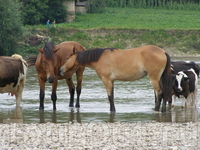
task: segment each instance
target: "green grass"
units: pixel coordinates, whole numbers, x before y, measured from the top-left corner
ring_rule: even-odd
[[[82,29],[94,29],[98,28],[111,29],[133,29],[131,28],[138,29],[199,29],[200,27],[200,11],[182,10],[174,10],[152,9],[148,9],[126,8],[107,8],[105,13],[103,14],[84,14],[76,16],[76,18],[74,22],[65,24],[60,24],[60,26],[69,28]]]
[[[57,24],[57,28],[66,29],[66,28],[75,29],[199,29],[200,27],[200,11],[194,10],[177,10],[155,9],[133,8],[106,8],[106,12],[102,14],[82,14],[76,15],[76,18],[74,22],[70,23],[65,23]],[[25,27],[29,28],[45,29],[45,24],[44,25],[28,26]]]

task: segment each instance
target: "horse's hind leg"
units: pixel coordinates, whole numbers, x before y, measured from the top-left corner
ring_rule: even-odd
[[[74,99],[75,87],[71,78],[67,78],[69,79],[66,79],[66,82],[69,88],[70,98],[70,100],[69,107],[73,107],[74,105]]]
[[[83,75],[84,67],[78,67],[80,68],[76,71],[77,81],[77,85],[76,89],[77,95],[77,99],[75,107],[78,108],[80,108],[80,102],[79,104],[80,97],[82,86],[82,81]]]
[[[154,80],[150,78],[151,79],[151,83],[154,89],[155,97],[155,111],[158,112],[159,112],[160,106],[162,99],[162,94],[160,86],[158,81],[160,80]]]
[[[155,111],[158,112],[159,112],[160,106],[162,99],[162,98],[161,94],[157,94],[159,95],[155,96]]]

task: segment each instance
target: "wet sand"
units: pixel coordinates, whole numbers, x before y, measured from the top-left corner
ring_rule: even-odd
[[[132,124],[124,123],[117,122],[115,123],[87,123],[81,124],[77,123],[71,124],[73,123],[56,124],[52,123],[40,124],[0,124],[0,132],[1,136],[0,141],[0,145],[1,149],[64,149],[81,150],[92,149],[107,150],[124,149],[128,150],[137,149],[153,149],[174,150],[178,149],[191,150],[195,150],[200,149],[200,123],[159,123],[155,122],[149,123],[130,123]]]

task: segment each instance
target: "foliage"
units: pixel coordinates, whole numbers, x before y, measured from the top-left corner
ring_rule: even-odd
[[[123,7],[140,8],[157,8],[174,9],[179,9],[186,10],[184,9],[196,10],[200,10],[200,8],[199,4],[200,4],[199,0],[107,0],[106,2],[106,6],[109,7]]]
[[[20,6],[21,5],[14,0],[1,0],[0,3],[0,12],[1,10],[0,17],[1,22],[0,25],[0,55],[11,55],[16,52],[17,43],[20,39],[20,37],[22,37],[23,30],[23,26],[21,21],[21,17],[19,12]]]
[[[44,25],[48,19],[46,18],[46,14],[48,14],[48,10],[49,6],[47,4],[48,0],[30,0],[28,1],[22,0],[19,1],[23,2],[22,13],[24,25],[25,24],[33,25],[43,23]],[[42,21],[46,20],[45,21],[45,22]]]
[[[103,13],[105,11],[105,7],[106,5],[105,0],[88,0],[86,7],[87,8],[87,12],[90,13]]]
[[[65,22],[66,17],[67,13],[66,9],[63,4],[63,0],[28,0],[30,1],[23,0],[19,0],[23,3],[22,12],[24,23],[24,24],[31,25],[41,24],[45,24],[47,20],[50,20],[52,23],[55,19],[57,23]]]
[[[67,24],[58,24],[64,28],[86,29],[95,29],[99,28],[108,29],[199,29],[200,27],[200,11],[194,10],[174,10],[158,9],[154,9],[134,8],[136,9],[128,8],[110,8],[110,7],[105,9],[107,10],[102,14],[85,14],[76,16],[75,22],[74,22]]]
[[[66,21],[67,12],[66,8],[63,4],[63,1],[65,0],[49,0],[48,5],[49,6],[48,11],[48,15],[47,13],[46,18],[50,18],[48,19],[52,20],[52,23],[55,19],[56,23],[61,23]],[[46,21],[45,19],[44,21]]]

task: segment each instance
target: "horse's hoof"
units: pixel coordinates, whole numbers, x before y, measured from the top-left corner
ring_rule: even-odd
[[[76,108],[80,108],[80,105],[78,104],[75,105]]]
[[[111,113],[116,113],[116,112],[115,108],[114,110],[110,110]]]
[[[74,107],[73,104],[70,104],[69,107]]]
[[[158,111],[154,111],[155,114],[158,114],[160,112]]]
[[[45,107],[41,106],[40,105],[39,110],[44,110],[44,108]]]

